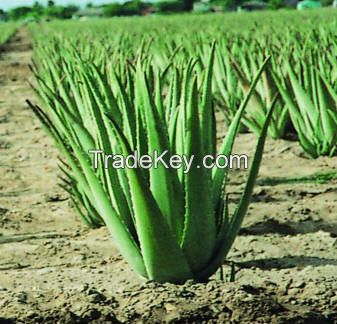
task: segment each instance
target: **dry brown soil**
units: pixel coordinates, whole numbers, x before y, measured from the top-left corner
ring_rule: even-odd
[[[89,230],[80,223],[65,194],[58,186],[57,152],[26,104],[24,99],[36,100],[27,82],[32,79],[28,66],[31,59],[31,41],[27,30],[21,29],[2,50],[0,61],[0,323],[163,323],[337,323],[337,181],[321,185],[308,183],[265,185],[256,187],[252,203],[242,230],[227,260],[235,261],[235,282],[221,281],[216,275],[207,283],[188,282],[184,285],[158,284],[141,280],[121,258],[106,229]],[[337,158],[307,159],[296,141],[268,141],[259,179],[307,175],[326,170],[337,170]],[[229,189],[232,204],[238,201],[245,173],[236,171]],[[254,135],[239,135],[236,152],[252,154],[254,147]],[[225,275],[229,274],[230,268],[227,262],[224,266]]]

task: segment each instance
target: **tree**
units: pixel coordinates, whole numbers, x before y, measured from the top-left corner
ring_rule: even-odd
[[[70,5],[66,7],[64,7],[63,19],[68,19],[72,18],[72,17],[79,9],[79,7],[74,5]]]
[[[322,5],[323,7],[327,6],[331,6],[333,3],[333,1],[329,0],[321,0]]]
[[[282,0],[269,0],[268,5],[269,8],[272,9],[279,9],[283,7],[284,7],[284,1]]]
[[[30,7],[22,6],[24,7],[18,7],[13,9],[9,11],[9,16],[10,20],[18,20],[24,18],[32,12],[32,8]]]
[[[56,5],[55,4],[54,1],[50,0],[48,2],[48,7],[52,7]]]
[[[43,14],[44,9],[42,5],[40,3],[36,1],[33,6],[32,9],[32,10],[34,13],[34,15],[39,16]]]
[[[63,19],[68,19],[72,18],[73,14],[78,11],[78,7],[76,6],[71,5],[66,7],[58,6],[53,6],[45,8],[45,14],[50,17],[52,18]]]
[[[105,6],[104,7],[103,12],[104,16],[109,17],[115,16],[119,16],[121,12],[121,4],[117,3],[111,3],[113,4],[109,4]]]
[[[193,9],[193,5],[195,1],[193,0],[183,0],[183,9],[186,11],[191,11]]]
[[[223,1],[216,1],[212,2],[213,5],[213,3],[223,7],[224,9],[228,11],[232,11],[236,10],[237,7],[241,5],[248,0],[225,0]],[[284,0],[280,0],[282,1]]]
[[[183,11],[183,3],[180,1],[159,1],[155,3],[155,7],[159,13],[170,13],[179,12]]]
[[[104,9],[104,16],[110,17],[115,16],[125,16],[140,15],[143,9],[144,9],[149,6],[148,5],[140,1],[128,1],[122,4],[116,3],[114,3],[105,6]]]

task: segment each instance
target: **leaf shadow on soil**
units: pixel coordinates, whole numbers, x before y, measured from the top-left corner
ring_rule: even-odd
[[[283,177],[269,177],[259,178],[256,183],[257,185],[264,186],[268,186],[272,187],[280,185],[306,184],[310,183],[315,184],[326,184],[331,183],[337,179],[337,174],[336,170],[329,170],[324,172],[317,172],[310,175],[303,176]],[[240,181],[234,179],[229,182],[233,185],[242,185],[242,181]]]
[[[258,235],[271,234],[292,235],[312,233],[319,231],[323,231],[329,233],[333,237],[337,237],[337,222],[330,222],[307,220],[308,221],[293,222],[281,223],[278,221],[273,219],[269,219],[265,221],[252,224],[251,226],[245,227],[240,230],[240,235]]]
[[[262,270],[281,269],[295,268],[296,267],[303,268],[308,266],[312,266],[337,265],[337,259],[331,259],[315,257],[303,256],[286,256],[279,258],[269,258],[247,261],[235,263],[240,268],[258,268]]]

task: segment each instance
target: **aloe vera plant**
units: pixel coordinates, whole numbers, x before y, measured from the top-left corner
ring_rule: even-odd
[[[38,83],[36,90],[44,104],[42,108],[30,103],[31,107],[55,141],[65,160],[61,167],[64,174],[64,188],[70,192],[75,205],[86,222],[104,222],[111,233],[120,251],[132,268],[144,277],[158,281],[179,283],[188,279],[205,280],[219,268],[233,243],[246,213],[262,157],[264,143],[275,100],[265,118],[245,188],[237,208],[231,216],[226,195],[227,169],[209,169],[202,167],[202,158],[207,154],[216,155],[216,135],[215,114],[212,102],[212,86],[215,44],[213,44],[204,74],[200,77],[203,83],[199,89],[197,66],[199,59],[190,59],[184,67],[169,66],[169,73],[162,73],[151,66],[151,61],[140,55],[135,66],[126,64],[123,71],[128,76],[123,78],[109,64],[106,69],[99,69],[92,61],[81,58],[74,48],[55,60],[44,61],[45,72],[40,78],[38,66],[33,69]],[[97,170],[93,169],[89,152],[96,147],[107,153],[130,155],[135,149],[141,154],[153,155],[155,151],[195,157],[189,173],[162,166],[149,169],[138,168],[122,169],[106,168],[100,163]],[[219,153],[228,156],[231,152],[243,113],[267,62],[267,60],[257,72],[248,92],[235,115],[220,149]]]
[[[301,73],[298,77],[288,61],[287,68],[291,85],[288,89],[282,85],[278,77],[274,73],[274,79],[278,85],[279,90],[289,108],[291,119],[296,130],[302,147],[311,157],[316,158],[323,155],[332,156],[336,154],[337,144],[337,93],[333,86],[321,72],[317,68],[313,56],[302,65]]]
[[[282,98],[278,97],[278,89],[272,77],[272,71],[276,69],[277,64],[272,60],[265,68],[248,104],[246,112],[242,122],[248,129],[259,135],[264,125],[265,118],[275,99],[275,107],[268,131],[269,136],[274,139],[282,138],[284,135],[289,122],[289,116],[287,106]],[[259,55],[256,53],[247,52],[245,56],[238,62],[234,61],[233,68],[236,73],[243,91],[246,94],[249,90],[251,81],[260,66],[256,59]],[[284,85],[284,79],[280,70],[278,68],[277,74]],[[245,69],[240,68],[241,64]],[[264,52],[260,51],[261,55]]]
[[[240,86],[240,82],[238,77],[234,72],[233,65],[231,61],[231,51],[224,46],[222,46],[221,49],[218,48],[215,54],[214,73],[214,95],[218,105],[223,113],[226,125],[228,127],[233,119],[244,97],[242,89]],[[241,123],[240,128],[241,131],[245,131],[246,129]]]

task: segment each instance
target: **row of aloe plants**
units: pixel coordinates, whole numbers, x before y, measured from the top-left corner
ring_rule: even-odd
[[[295,129],[301,145],[307,154],[314,158],[324,155],[333,156],[336,152],[337,129],[336,128],[337,104],[335,99],[337,95],[336,81],[337,77],[337,60],[333,56],[332,52],[337,47],[337,43],[332,41],[328,43],[331,51],[319,50],[313,47],[311,39],[304,52],[300,44],[307,42],[307,38],[297,37],[292,43],[288,43],[281,49],[275,40],[254,41],[250,42],[245,38],[223,40],[219,43],[215,52],[213,82],[213,100],[217,110],[222,111],[226,127],[230,124],[248,90],[254,76],[266,57],[272,54],[272,59],[264,71],[261,78],[256,87],[241,122],[240,131],[249,131],[259,134],[262,129],[265,117],[274,98],[281,93],[276,100],[275,111],[267,134],[273,139],[284,138],[286,134]],[[193,53],[197,54],[199,58],[195,65],[196,72],[201,75],[209,55],[209,49],[202,40],[197,39],[187,44],[179,45],[174,42],[144,42],[140,47],[143,57],[151,57],[151,64],[166,74],[172,73],[169,67],[172,61],[181,66],[185,65]],[[61,59],[58,48],[61,44],[70,50],[76,51],[81,58],[93,62],[98,66],[113,66],[124,79],[127,74],[123,73],[129,63],[134,64],[134,59],[139,54],[139,50],[120,53],[99,42],[94,43],[95,50],[91,50],[91,45],[83,45],[79,42],[61,42],[53,40],[47,44],[45,48],[40,48],[37,57],[47,55],[56,61]],[[118,38],[122,48],[128,48],[129,40]],[[326,104],[316,97],[323,91],[326,98]],[[304,96],[298,96],[298,86],[303,90]],[[306,122],[308,113],[310,116],[311,123]],[[294,33],[289,33],[286,39],[293,37]],[[168,85],[169,79],[165,78],[163,82]],[[45,66],[46,73],[50,73],[48,66]],[[316,37],[316,33],[312,32],[311,37]],[[317,70],[320,76],[317,81]],[[295,79],[300,83],[296,86]],[[330,91],[324,91],[326,86]]]
[[[12,35],[16,32],[19,26],[19,23],[13,22],[1,23],[0,21],[0,45],[1,45],[7,42]]]

